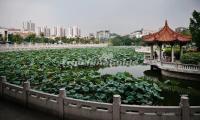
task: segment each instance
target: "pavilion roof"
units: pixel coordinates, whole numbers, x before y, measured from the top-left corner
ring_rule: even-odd
[[[143,36],[144,41],[150,43],[158,42],[163,43],[168,43],[181,42],[186,43],[190,41],[191,41],[192,37],[191,36],[183,35],[179,33],[172,30],[168,25],[167,21],[165,21],[165,26],[159,31],[158,32]]]

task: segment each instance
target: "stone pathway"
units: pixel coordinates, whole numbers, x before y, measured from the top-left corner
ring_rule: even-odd
[[[54,116],[49,115],[41,112],[35,111],[31,109],[25,108],[17,104],[4,100],[1,100],[0,98],[0,120],[58,120],[58,118]]]

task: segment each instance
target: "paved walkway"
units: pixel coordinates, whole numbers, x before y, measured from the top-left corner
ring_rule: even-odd
[[[59,119],[55,117],[41,112],[36,111],[26,108],[23,107],[19,105],[8,101],[2,100],[0,98],[0,120],[57,120]]]

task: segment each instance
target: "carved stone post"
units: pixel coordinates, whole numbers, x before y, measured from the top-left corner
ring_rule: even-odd
[[[62,120],[64,119],[64,98],[66,97],[66,93],[65,88],[61,88],[59,91],[58,106],[59,104],[58,108],[59,114],[59,118]]]
[[[113,120],[120,120],[120,112],[121,100],[121,96],[119,95],[114,95],[113,98]]]
[[[189,99],[187,95],[182,95],[181,98],[180,102],[181,112],[181,120],[190,120],[190,110]]]
[[[4,91],[4,86],[6,82],[6,76],[1,76],[0,81],[0,97],[3,97],[4,92],[3,89]]]
[[[27,81],[23,83],[23,98],[24,106],[27,107],[28,105],[28,92],[30,88],[30,83],[31,82]]]

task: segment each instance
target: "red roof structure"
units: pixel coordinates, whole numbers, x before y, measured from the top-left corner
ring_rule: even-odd
[[[186,43],[191,41],[192,37],[190,36],[183,35],[172,30],[168,25],[167,20],[165,22],[165,26],[159,31],[155,33],[143,36],[144,41],[148,43],[152,43],[156,42],[161,43],[173,43],[177,42]]]

